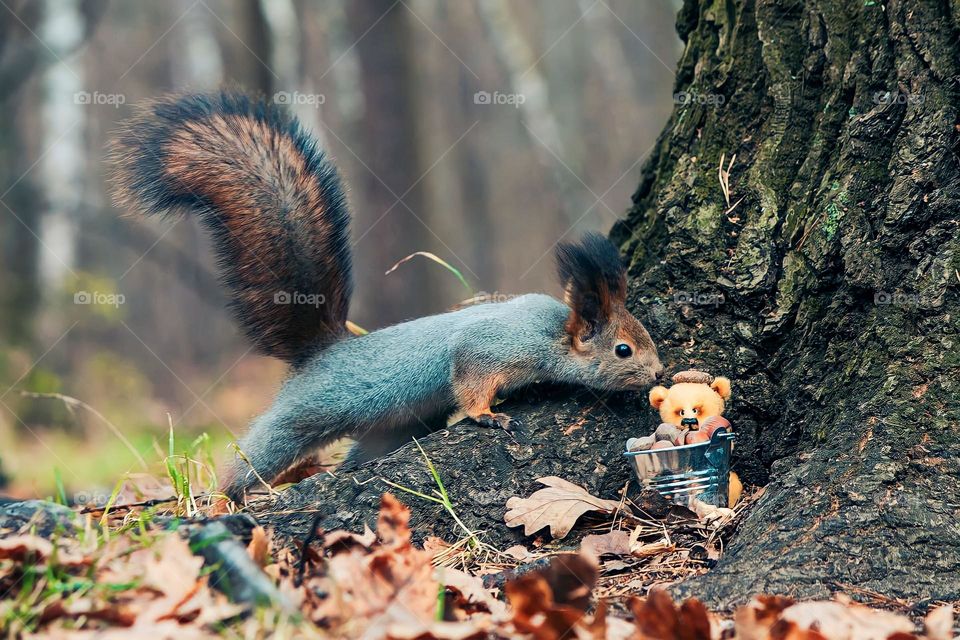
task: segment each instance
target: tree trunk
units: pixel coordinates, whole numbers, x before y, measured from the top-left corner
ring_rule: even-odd
[[[957,407],[960,361],[957,332],[960,280],[960,128],[957,111],[960,5],[943,2],[791,2],[730,0],[702,5],[689,0],[679,14],[678,29],[687,45],[677,74],[678,103],[644,172],[631,209],[612,234],[630,263],[630,305],[661,347],[661,357],[673,370],[695,367],[732,377],[735,395],[727,413],[739,434],[734,465],[747,482],[767,487],[740,526],[715,570],[680,587],[716,606],[730,606],[760,591],[818,597],[853,586],[911,600],[960,600],[960,436]],[[585,391],[507,405],[504,409],[524,419],[532,445],[513,443],[507,435],[460,425],[422,440],[426,453],[438,468],[464,522],[503,544],[516,535],[501,524],[507,496],[530,494],[537,476],[556,474],[611,498],[628,477],[620,452],[626,436],[645,433],[656,419],[640,394],[602,400]],[[280,498],[275,508],[297,510],[314,501],[328,514],[321,525],[354,527],[370,518],[384,483],[367,479],[383,477],[429,494],[432,484],[418,449],[411,446],[359,469],[306,480]],[[439,507],[411,497],[420,531],[457,538],[455,526]],[[717,173],[736,154],[729,170],[729,206]],[[310,516],[284,516],[291,532],[305,530]]]

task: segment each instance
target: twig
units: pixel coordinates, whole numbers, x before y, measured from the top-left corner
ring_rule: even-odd
[[[122,509],[128,510],[133,508],[142,507],[149,507],[179,500],[175,495],[170,497],[159,499],[151,499],[142,501],[117,505],[112,505],[111,510],[116,511]],[[80,509],[79,513],[83,514],[94,513],[105,510],[107,506],[91,506]],[[207,496],[199,496],[202,498]]]
[[[734,209],[731,207],[730,198],[729,175],[736,158],[736,153],[731,157],[726,167],[724,167],[725,153],[721,155],[721,156],[718,168],[718,177],[727,207],[727,214]]]
[[[272,496],[276,493],[273,488],[256,470],[246,455],[235,442],[233,445],[235,452],[250,468],[250,470],[261,484],[267,489],[268,495]]]
[[[298,587],[302,585],[309,548],[312,543],[316,540],[318,536],[317,532],[320,521],[327,513],[318,510],[312,521],[310,529],[304,540],[300,558],[297,565],[297,572],[294,585]]]
[[[76,398],[58,393],[45,393],[25,391],[19,391],[20,395],[26,397],[40,399],[54,399],[62,401],[72,413],[72,407],[79,407],[91,413],[105,424],[113,433],[131,452],[145,471],[149,469],[148,465],[142,456],[117,427],[98,411],[90,405]]]

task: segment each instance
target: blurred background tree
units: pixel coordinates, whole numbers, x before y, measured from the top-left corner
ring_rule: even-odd
[[[671,91],[680,43],[673,26],[679,3],[671,0],[638,3],[627,0],[474,0],[452,3],[435,0],[179,0],[161,3],[95,0],[7,1],[0,10],[0,381],[0,450],[15,493],[48,492],[56,465],[68,485],[108,484],[134,463],[134,456],[100,422],[55,400],[23,397],[20,390],[62,394],[80,398],[121,428],[140,451],[148,450],[169,421],[188,434],[207,430],[222,444],[268,402],[284,373],[281,365],[253,354],[227,315],[205,236],[192,219],[147,220],[111,206],[107,157],[110,134],[141,103],[168,91],[238,87],[288,104],[335,158],[350,190],[357,285],[351,319],[368,329],[445,309],[470,295],[457,280],[433,262],[413,260],[386,277],[387,268],[414,251],[432,251],[459,269],[476,292],[556,291],[550,250],[560,238],[589,229],[607,230],[626,209],[643,161],[672,108]]]

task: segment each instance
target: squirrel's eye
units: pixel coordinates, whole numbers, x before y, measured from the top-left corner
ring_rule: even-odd
[[[626,358],[632,356],[632,350],[630,346],[624,343],[616,344],[615,353],[618,357],[622,358]]]

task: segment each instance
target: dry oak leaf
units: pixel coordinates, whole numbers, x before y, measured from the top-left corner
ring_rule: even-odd
[[[612,513],[620,506],[617,501],[600,499],[591,495],[583,488],[556,476],[547,476],[536,480],[547,487],[534,492],[529,498],[511,497],[506,504],[508,510],[504,517],[505,523],[510,527],[524,525],[524,535],[530,535],[545,527],[549,527],[552,538],[561,539],[568,534],[580,516],[589,511],[595,511],[603,513]]]
[[[718,630],[705,606],[698,599],[690,598],[676,608],[668,592],[653,588],[645,599],[630,597],[629,605],[634,615],[636,627],[640,638],[652,640],[710,640],[719,636]]]
[[[271,545],[271,541],[265,530],[262,526],[257,526],[252,531],[251,540],[248,545],[247,550],[251,558],[258,566],[263,567],[267,565],[270,559]]]
[[[934,609],[927,614],[924,621],[924,625],[927,637],[931,640],[950,640],[953,636],[953,606],[948,604]]]
[[[826,639],[831,640],[885,640],[893,635],[902,634],[906,637],[913,637],[914,625],[907,617],[892,612],[877,610],[855,603],[844,601],[817,601],[794,603],[789,599],[775,596],[759,596],[737,610],[734,617],[737,637],[746,640],[767,640],[771,638],[794,640]]]
[[[0,560],[9,559],[19,562],[27,562],[41,564],[47,559],[55,555],[56,564],[60,566],[84,566],[90,564],[90,560],[79,555],[71,553],[56,546],[48,540],[34,535],[16,535],[0,539]]]
[[[896,633],[912,635],[914,631],[914,624],[905,616],[892,612],[874,609],[853,602],[821,601],[819,602],[802,602],[785,609],[781,616],[782,621],[795,624],[800,630],[815,630],[821,635],[832,640],[884,640]]]
[[[630,536],[626,531],[620,530],[615,530],[604,534],[597,534],[585,536],[582,540],[580,547],[581,551],[589,553],[598,558],[604,555],[629,556],[631,552],[631,545]]]
[[[591,621],[585,620],[585,614],[590,602],[590,596],[598,578],[598,570],[593,558],[584,554],[561,554],[551,558],[549,565],[543,569],[526,574],[506,584],[504,590],[512,609],[512,620],[514,628],[521,633],[530,635],[536,640],[559,640],[583,637],[576,628],[580,625],[589,637],[606,630],[605,609]]]

